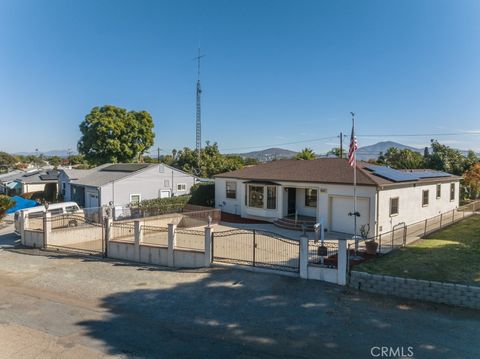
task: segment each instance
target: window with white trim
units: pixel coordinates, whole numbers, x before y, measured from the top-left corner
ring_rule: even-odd
[[[454,201],[455,199],[455,183],[451,183],[450,186],[450,201]]]
[[[317,189],[305,189],[305,206],[307,207],[311,207],[316,208],[317,206]]]
[[[133,204],[139,204],[141,200],[141,195],[139,194],[130,194],[130,203]]]
[[[428,206],[429,202],[429,190],[423,190],[422,193],[422,206]]]
[[[232,199],[236,199],[237,187],[237,182],[233,181],[226,181],[226,198]]]
[[[186,191],[186,184],[184,183],[181,183],[177,184],[177,191]]]
[[[264,206],[264,187],[262,186],[256,186],[250,185],[249,188],[249,202],[248,206],[250,207],[259,208],[263,208]]]
[[[441,184],[437,184],[436,187],[436,198],[439,199],[441,198]]]
[[[276,209],[277,187],[275,186],[267,186],[267,209]]]
[[[390,198],[390,216],[398,215],[399,211],[399,197],[393,197],[395,198]]]

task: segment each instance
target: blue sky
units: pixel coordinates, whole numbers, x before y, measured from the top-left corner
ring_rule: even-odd
[[[188,1],[52,0],[46,1],[2,0],[0,6],[0,151],[25,151],[75,148],[80,135],[78,125],[93,106],[107,104],[151,112],[155,122],[156,144],[166,151],[196,144],[194,131],[196,67],[194,60],[199,43],[206,56],[202,65],[203,105],[203,140],[217,141],[221,149],[230,152],[243,152],[296,141],[283,147],[297,150],[308,145],[321,154],[337,144],[337,133],[350,131],[350,111],[356,112],[360,146],[384,140],[391,140],[422,147],[433,137],[454,147],[480,151],[480,134],[466,133],[480,130],[477,107],[480,91],[480,1],[281,1],[277,0],[207,1]],[[433,134],[456,134],[454,135],[404,137],[397,134]]]

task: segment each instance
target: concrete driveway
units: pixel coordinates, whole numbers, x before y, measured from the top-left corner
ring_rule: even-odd
[[[480,358],[480,312],[385,298],[347,291],[342,287],[281,276],[220,268],[200,270],[173,270],[89,257],[77,257],[15,247],[15,237],[8,228],[0,230],[0,358],[101,358],[106,357],[147,358],[219,357],[224,358],[283,357],[306,358],[370,358],[372,346],[404,347],[404,354],[411,346],[416,358]]]

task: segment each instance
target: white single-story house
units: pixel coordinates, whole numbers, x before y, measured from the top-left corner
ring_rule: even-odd
[[[81,207],[88,208],[98,207],[106,205],[114,205],[119,206],[148,199],[171,197],[189,194],[192,186],[197,182],[197,178],[190,174],[164,164],[106,164],[88,170],[72,169],[62,169],[59,176],[59,188],[64,200],[78,203]]]
[[[314,160],[280,160],[249,167],[215,176],[215,206],[225,212],[238,215],[245,218],[260,219],[282,224],[282,219],[298,218],[310,224],[322,220],[327,230],[334,232],[354,234],[353,210],[354,206],[353,187],[354,168],[348,165],[346,159],[332,158],[321,158]],[[357,165],[357,230],[364,224],[369,224],[371,236],[391,231],[397,225],[402,223],[411,224],[459,208],[459,185],[460,177],[441,172],[428,170],[396,170],[359,161]]]

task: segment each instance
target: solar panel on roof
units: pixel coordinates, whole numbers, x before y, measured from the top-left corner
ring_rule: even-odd
[[[42,171],[31,171],[33,172],[29,172],[23,175],[23,177],[29,177],[37,174],[41,172]]]
[[[412,173],[408,172],[403,172],[389,167],[372,165],[365,168],[371,171],[376,175],[387,179],[396,182],[415,181],[419,179],[419,177]]]
[[[58,176],[57,175],[47,174],[45,175],[41,175],[39,176],[41,180],[54,180],[58,179]]]
[[[444,172],[435,171],[435,172],[426,171],[422,171],[420,172],[415,172],[415,175],[420,178],[428,178],[447,177],[451,177],[452,175],[448,173]]]
[[[110,166],[109,166],[102,169],[101,171],[112,172],[134,172],[145,168],[149,166],[148,164],[115,164]]]

